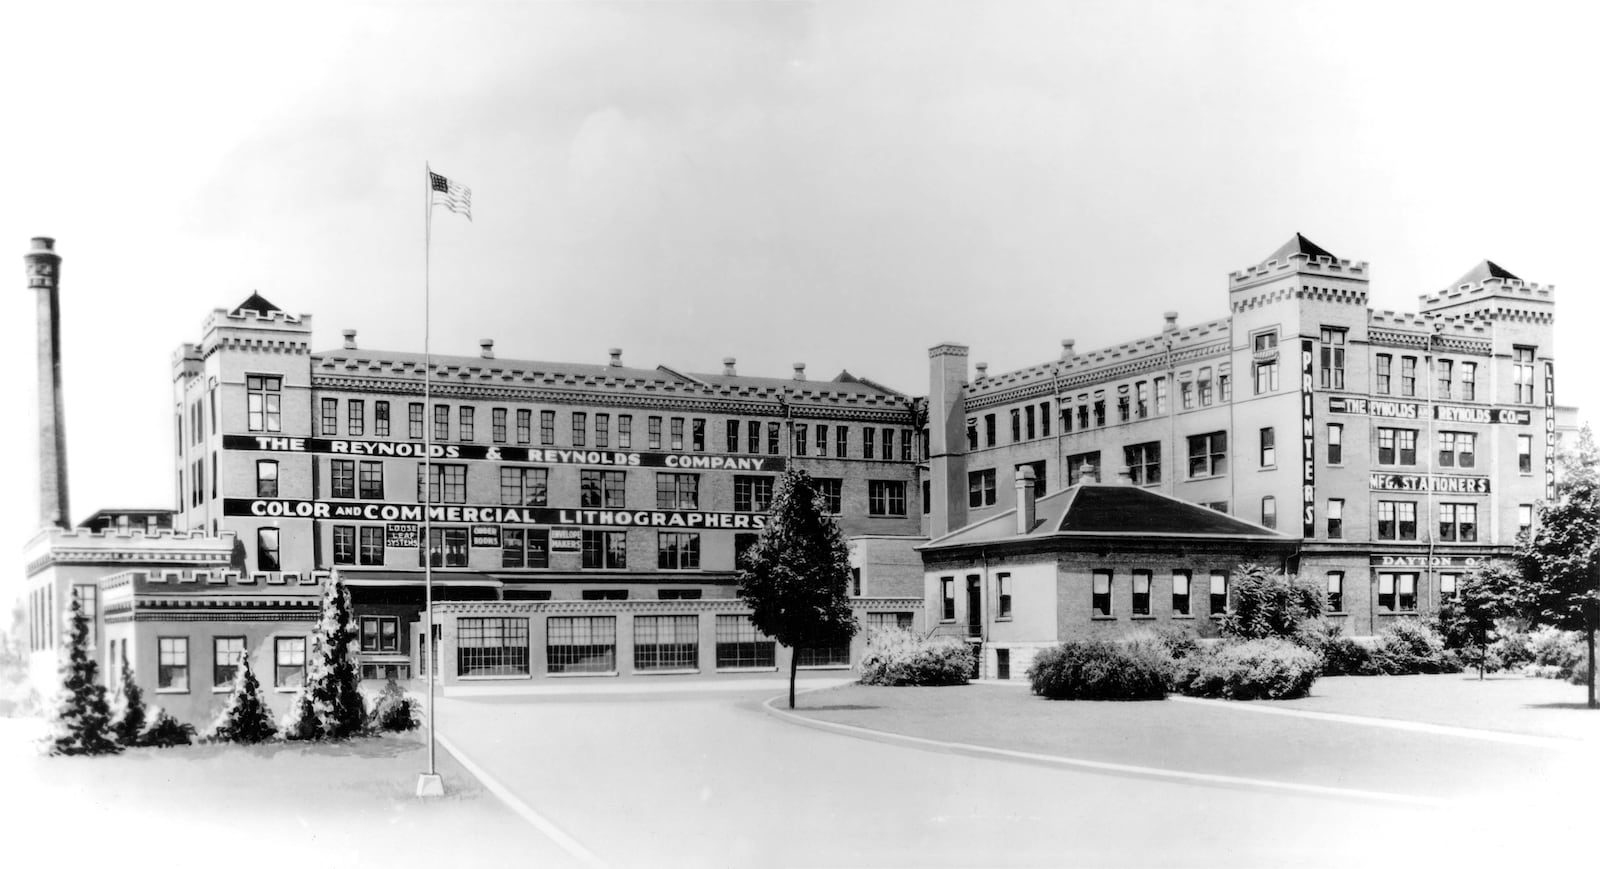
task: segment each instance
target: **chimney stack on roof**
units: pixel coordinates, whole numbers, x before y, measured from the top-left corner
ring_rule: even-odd
[[[1061,353],[1061,361],[1067,361],[1074,359],[1076,355],[1075,350],[1075,339],[1062,339],[1061,344],[1062,348]]]
[[[793,374],[793,379],[797,381],[806,381],[806,376],[805,372],[806,364],[802,362],[797,362],[793,364],[794,376]]]
[[[356,341],[357,330],[351,329],[346,329],[342,331],[343,339],[343,349],[352,350],[358,349]]]
[[[1178,330],[1177,321],[1179,315],[1177,311],[1168,311],[1163,314],[1165,321],[1163,331],[1165,333],[1170,333]]]
[[[1015,483],[1017,510],[1016,509],[1017,534],[1022,535],[1031,532],[1036,521],[1035,484],[1035,471],[1027,466],[1016,469]]]
[[[736,376],[736,358],[731,356],[722,358],[724,376]]]
[[[622,348],[610,348],[608,352],[610,357],[609,367],[622,367]]]
[[[1126,467],[1119,471],[1116,476],[1116,485],[1129,486],[1133,485],[1132,474]]]
[[[484,338],[479,340],[480,350],[480,356],[485,359],[494,359],[494,340],[491,338]]]
[[[976,380],[984,380],[987,376],[987,368],[988,366],[986,362],[979,362],[975,364],[976,374]]]

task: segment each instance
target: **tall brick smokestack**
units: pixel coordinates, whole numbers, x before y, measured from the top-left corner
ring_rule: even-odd
[[[40,527],[70,528],[66,445],[62,391],[59,296],[60,257],[54,251],[54,238],[36,237],[31,240],[31,249],[24,256],[29,289],[37,293],[37,364],[39,447],[38,462]]]

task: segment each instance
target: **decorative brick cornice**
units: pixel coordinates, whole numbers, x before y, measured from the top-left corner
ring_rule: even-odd
[[[624,613],[671,615],[719,614],[749,614],[750,608],[743,600],[735,599],[586,601],[574,600],[548,601],[487,601],[435,603],[434,609],[437,614],[462,616],[529,615],[537,614],[558,615],[602,615]],[[922,598],[853,598],[850,602],[853,611],[898,611],[923,608]]]

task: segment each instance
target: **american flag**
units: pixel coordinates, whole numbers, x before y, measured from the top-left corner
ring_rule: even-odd
[[[451,211],[465,216],[471,221],[471,189],[430,171],[428,172],[431,191],[431,203],[442,204]]]

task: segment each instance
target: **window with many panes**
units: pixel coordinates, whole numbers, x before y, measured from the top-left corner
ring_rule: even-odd
[[[633,619],[634,639],[633,643],[634,655],[633,665],[635,670],[662,670],[693,669],[698,667],[699,619],[693,615],[668,615],[658,616],[636,615]]]
[[[1439,540],[1446,541],[1475,542],[1477,538],[1477,505],[1469,503],[1440,503],[1439,508]]]
[[[253,432],[278,432],[282,430],[281,421],[281,404],[282,376],[256,375],[246,375],[247,397],[247,429]]]
[[[905,481],[868,480],[869,516],[906,516],[906,486]]]
[[[1341,389],[1345,387],[1345,348],[1347,331],[1343,329],[1323,326],[1320,331],[1319,383],[1322,388]]]
[[[1417,358],[1410,356],[1402,356],[1401,361],[1401,395],[1410,397],[1416,395],[1416,378]]]
[[[335,436],[338,432],[338,406],[337,399],[331,398],[322,398],[320,403],[319,434],[323,436]]]
[[[1149,400],[1149,387],[1147,381],[1137,381],[1134,387],[1134,407],[1135,415],[1140,419],[1148,418],[1150,409]],[[1045,416],[1046,421],[1049,416]]]
[[[548,469],[540,467],[509,467],[501,466],[500,471],[500,503],[504,505],[525,506],[546,506],[548,502]]]
[[[356,526],[334,525],[332,531],[333,564],[338,565],[355,565],[356,553]]]
[[[433,504],[454,504],[465,503],[467,467],[463,464],[445,464],[431,463],[426,466],[418,464],[418,500]],[[427,468],[427,486],[424,492],[424,467]]]
[[[1476,399],[1477,363],[1464,361],[1460,363],[1459,380],[1462,400],[1472,401]]]
[[[658,568],[665,570],[683,570],[700,569],[700,537],[699,533],[681,532],[658,532]]]
[[[993,468],[992,469],[969,472],[969,507],[976,508],[994,505],[996,498],[996,474]]]
[[[394,616],[361,616],[360,621],[360,651],[372,653],[390,653],[399,651],[399,618]]]
[[[716,625],[716,665],[718,669],[770,668],[775,666],[775,644],[772,638],[757,631],[749,615],[737,614],[733,615],[718,615]]]
[[[429,529],[426,552],[434,567],[468,567],[468,529],[461,527],[434,528]],[[419,567],[422,563],[421,558],[423,553],[419,551]]]
[[[364,526],[359,528],[358,535],[358,563],[362,565],[378,566],[384,564],[385,546],[382,527],[376,526]]]
[[[827,457],[829,450],[829,426],[818,424],[815,429],[815,442],[816,454],[821,457]]]
[[[1416,591],[1417,573],[1380,573],[1378,579],[1378,603],[1380,610],[1387,612],[1414,612],[1417,608],[1417,596]]]
[[[580,471],[580,506],[587,508],[625,508],[625,471],[584,469]]]
[[[1160,449],[1160,441],[1125,446],[1125,461],[1130,477],[1130,481],[1135,485],[1151,485],[1161,482]]]
[[[158,637],[158,671],[157,690],[164,692],[187,692],[189,687],[188,642],[187,637]]]
[[[549,531],[545,529],[530,529],[507,527],[502,529],[502,568],[548,568]]]
[[[389,437],[391,433],[390,402],[386,401],[376,401],[374,408],[374,435],[380,437]]]
[[[675,417],[670,419],[670,449],[680,451],[684,449],[685,420],[682,418]]]
[[[262,527],[257,529],[257,569],[263,571],[276,571],[280,569],[280,547],[279,528]]]
[[[246,654],[246,641],[244,637],[213,637],[213,678],[212,683],[214,689],[226,689],[232,686],[240,665]]]
[[[449,407],[445,405],[438,405],[433,408],[433,441],[440,441],[448,440],[450,420]]]
[[[656,472],[656,481],[657,509],[666,509],[697,510],[699,503],[699,475],[691,473]]]
[[[355,437],[364,435],[365,429],[365,401],[358,399],[350,399],[346,401],[347,415],[347,435]]]
[[[1375,354],[1375,392],[1382,394],[1392,394],[1392,372],[1393,356],[1389,354]]]
[[[1438,463],[1440,467],[1474,468],[1475,464],[1476,442],[1476,434],[1467,432],[1438,432]]]
[[[794,443],[793,445],[794,455],[799,456],[806,456],[808,453],[808,441],[809,427],[804,424],[798,424],[793,426],[793,435]]]
[[[1188,477],[1193,478],[1222,475],[1227,472],[1227,441],[1226,432],[1215,432],[1187,437],[1189,454],[1188,467]]]
[[[848,456],[849,430],[845,425],[836,426],[835,433],[835,456],[842,458]]]
[[[1378,446],[1378,464],[1416,465],[1417,461],[1416,455],[1417,431],[1412,429],[1379,428],[1377,432]]]
[[[740,421],[735,419],[725,420],[725,451],[729,453],[734,453],[740,451]]]
[[[424,407],[422,403],[409,403],[408,408],[408,438],[419,440],[424,438]]]
[[[506,408],[497,407],[491,409],[491,438],[494,443],[506,443],[508,438],[508,412]]]
[[[770,508],[773,495],[774,479],[769,476],[734,476],[734,510],[740,512],[765,512]]]
[[[865,626],[868,631],[895,629],[910,630],[914,624],[912,612],[870,612],[865,614]]]
[[[1168,411],[1168,382],[1166,377],[1159,377],[1154,379],[1155,409],[1156,415],[1165,415]]]
[[[863,458],[874,458],[876,447],[876,431],[875,427],[863,427]],[[991,421],[994,415],[990,415]]]
[[[1454,376],[1454,365],[1452,360],[1438,358],[1435,362],[1436,386],[1435,399],[1449,399],[1451,395]]]
[[[662,418],[658,416],[651,416],[647,418],[647,448],[653,450],[657,450],[661,449],[662,441]]]
[[[1518,346],[1513,348],[1514,402],[1521,404],[1533,404],[1535,390],[1534,383],[1534,348]]]
[[[1012,589],[1011,574],[1007,572],[996,573],[996,619],[1008,619],[1012,617]]]
[[[690,421],[690,445],[692,450],[703,452],[706,448],[706,420],[702,418],[695,418]]]
[[[1413,502],[1380,501],[1377,506],[1378,514],[1378,540],[1417,540],[1416,517],[1417,503]]]
[[[584,529],[581,534],[582,567],[588,569],[625,569],[627,565],[626,531],[607,531]]]
[[[587,413],[575,411],[570,414],[571,432],[571,444],[575,447],[582,447],[587,445]]]
[[[384,496],[383,473],[383,463],[379,461],[361,461],[358,466],[358,497],[369,500],[382,500]]]
[[[632,416],[628,414],[620,414],[617,419],[617,434],[618,448],[623,449],[632,449]]]
[[[456,632],[457,674],[463,677],[486,676],[517,676],[530,674],[529,620],[525,618],[463,618],[458,619]],[[561,619],[551,618],[552,626]]]
[[[1279,366],[1277,358],[1266,361],[1258,361],[1254,363],[1255,395],[1278,391],[1280,385]]]
[[[594,446],[598,448],[610,448],[610,415],[605,413],[596,413],[594,423]]]
[[[306,639],[302,637],[275,637],[274,642],[274,687],[287,689],[296,688],[304,684],[306,661]]]
[[[769,422],[767,426],[767,452],[771,455],[778,455],[780,452],[781,440],[781,430],[779,422]]]
[[[813,478],[818,495],[824,503],[824,508],[828,513],[836,515],[842,512],[842,478]]]
[[[516,414],[516,443],[526,445],[531,443],[532,409],[517,409]]]
[[[553,445],[556,441],[555,435],[556,415],[554,410],[540,410],[540,445]]]
[[[1212,370],[1208,367],[1200,369],[1197,376],[1197,389],[1199,402],[1202,407],[1211,405],[1213,401]]]

